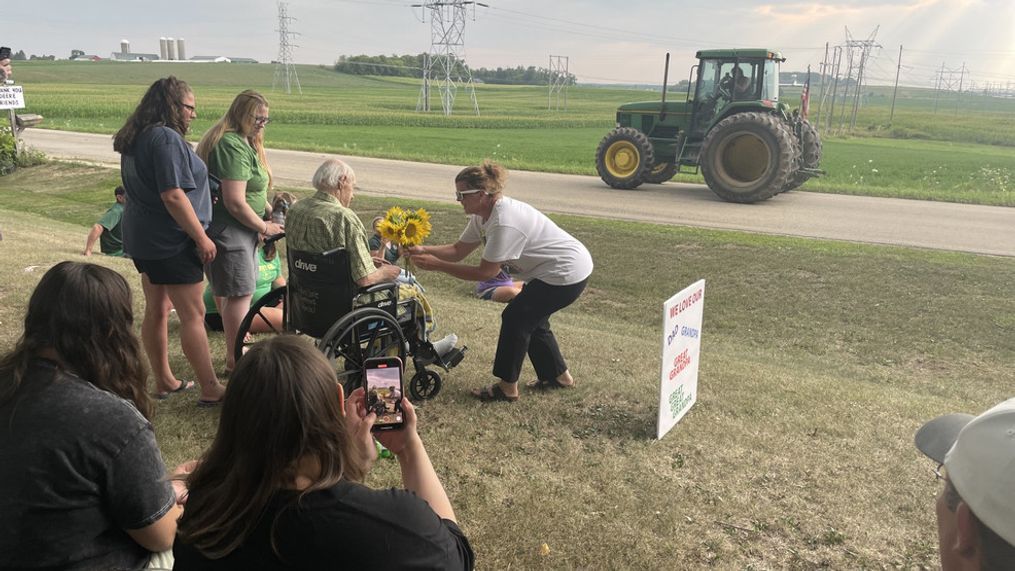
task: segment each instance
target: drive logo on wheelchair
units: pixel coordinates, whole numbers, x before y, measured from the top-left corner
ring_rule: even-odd
[[[318,268],[318,265],[313,263],[308,263],[300,259],[296,259],[293,263],[294,267],[301,270],[309,272],[317,272]]]

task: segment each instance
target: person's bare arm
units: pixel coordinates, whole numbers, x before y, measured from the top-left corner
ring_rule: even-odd
[[[356,280],[356,284],[363,288],[378,283],[394,281],[399,276],[401,269],[398,265],[384,263],[373,271],[360,279]]]
[[[160,195],[163,202],[172,217],[188,236],[195,242],[200,259],[203,263],[207,263],[214,259],[216,252],[215,245],[207,236],[185,192],[179,187],[162,192]]]
[[[273,235],[284,231],[284,227],[275,223],[262,220],[261,216],[254,212],[246,202],[246,193],[247,181],[223,179],[221,183],[222,202],[227,211],[239,222],[251,230],[267,235]]]
[[[447,262],[458,262],[462,260],[477,248],[480,244],[479,242],[473,243],[459,241],[453,244],[433,246],[417,246],[406,249],[410,255],[426,254]]]
[[[85,247],[82,253],[85,256],[90,256],[92,252],[95,243],[101,235],[104,229],[102,225],[97,223],[91,229],[87,238]]]
[[[501,269],[501,263],[482,259],[479,265],[475,266],[447,261],[428,254],[412,256],[412,262],[421,269],[425,270],[440,271],[463,280],[474,281],[482,281],[490,279],[497,275]]]
[[[174,504],[172,508],[158,520],[146,527],[134,530],[125,530],[128,535],[139,545],[152,552],[166,551],[172,547],[177,527],[177,521],[182,514],[182,507],[178,504]]]

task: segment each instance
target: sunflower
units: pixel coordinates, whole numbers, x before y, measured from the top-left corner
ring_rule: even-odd
[[[403,247],[414,246],[421,244],[426,236],[423,226],[418,219],[410,218],[406,222],[403,233],[401,244]]]
[[[390,219],[385,219],[379,222],[378,227],[380,234],[384,239],[394,243],[400,243],[402,236],[402,227],[393,223]]]

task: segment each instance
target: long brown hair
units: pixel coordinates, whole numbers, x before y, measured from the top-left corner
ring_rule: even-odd
[[[254,135],[255,118],[260,107],[268,107],[268,102],[261,94],[253,90],[245,90],[235,97],[225,115],[208,130],[199,142],[196,151],[199,157],[207,163],[211,152],[227,131],[236,133],[245,139],[255,151],[262,165],[268,173],[268,189],[272,186],[272,171],[267,160],[263,143],[264,135],[263,128]]]
[[[458,173],[455,179],[456,183],[463,182],[471,189],[481,190],[488,194],[493,195],[501,193],[504,187],[507,177],[507,170],[499,164],[487,159],[479,166],[466,167]]]
[[[280,335],[256,344],[240,359],[227,387],[217,434],[211,446],[187,481],[190,494],[186,509],[178,525],[178,536],[211,559],[224,557],[241,546],[253,531],[272,497],[281,490],[292,489],[300,462],[309,462],[320,466],[320,473],[295,501],[304,494],[333,486],[342,480],[363,481],[369,462],[355,447],[346,426],[338,393],[341,389],[331,364],[305,339],[291,335]]]
[[[185,137],[188,129],[184,117],[185,109],[182,102],[185,96],[192,93],[187,83],[172,76],[156,80],[146,92],[135,110],[128,118],[123,127],[114,135],[114,150],[122,154],[131,154],[137,136],[146,129],[153,126],[166,126],[178,132],[181,136]]]
[[[0,359],[0,403],[14,398],[23,382],[30,363],[45,349],[52,349],[58,355],[60,368],[132,402],[146,418],[151,419],[153,406],[145,388],[147,373],[141,357],[140,346],[132,328],[133,320],[131,290],[124,278],[113,270],[93,264],[65,261],[48,270],[32,293],[24,321],[24,331],[13,350]]]

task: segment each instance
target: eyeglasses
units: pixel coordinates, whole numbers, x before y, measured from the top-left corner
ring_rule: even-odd
[[[196,113],[196,108],[195,106],[186,104],[181,102],[180,105],[191,112],[192,113]]]
[[[460,191],[456,189],[455,197],[457,201],[461,202],[466,195],[484,192],[484,191],[479,189],[475,189]]]
[[[942,481],[947,479],[947,473],[944,464],[938,464],[936,468],[933,471],[937,479]]]
[[[270,117],[264,116],[255,116],[255,124],[266,125],[270,123],[271,121]]]

